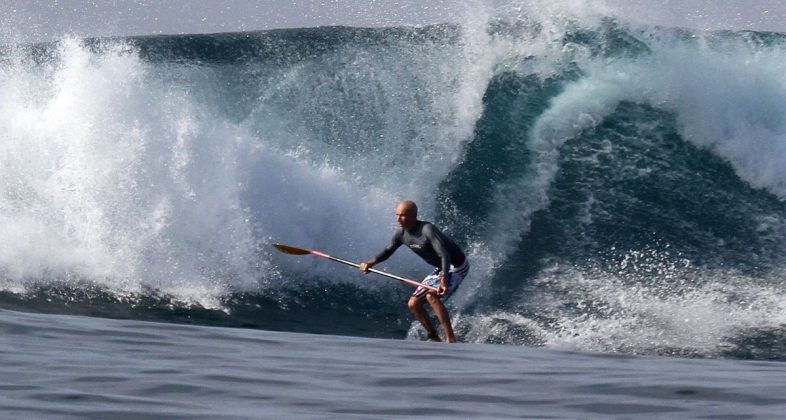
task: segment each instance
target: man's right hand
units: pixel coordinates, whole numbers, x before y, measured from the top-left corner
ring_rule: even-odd
[[[368,261],[366,262],[361,262],[359,265],[360,270],[365,273],[366,273],[373,267],[374,263],[373,261]]]

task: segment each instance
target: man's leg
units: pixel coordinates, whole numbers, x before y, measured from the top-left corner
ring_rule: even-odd
[[[429,337],[431,339],[438,336],[436,331],[423,305],[422,299],[412,296],[408,302],[408,307],[413,314],[418,320],[426,330]]]
[[[434,311],[445,332],[447,342],[452,343],[456,342],[456,340],[448,312],[440,298],[432,293],[427,293],[426,297]]]

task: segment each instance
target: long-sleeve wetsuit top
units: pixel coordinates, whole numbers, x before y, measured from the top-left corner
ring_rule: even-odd
[[[410,231],[400,227],[396,230],[390,243],[375,259],[378,263],[386,260],[402,245],[406,245],[414,252],[430,265],[441,269],[441,272],[447,274],[452,263],[456,268],[464,262],[465,256],[459,247],[448,237],[439,231],[437,227],[430,223],[418,220]]]

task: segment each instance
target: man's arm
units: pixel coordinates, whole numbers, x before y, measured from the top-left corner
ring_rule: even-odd
[[[423,232],[426,237],[441,260],[441,272],[444,274],[449,272],[450,267],[452,260],[452,256],[444,242],[442,233],[432,224],[428,224],[423,227]]]
[[[365,262],[361,262],[359,265],[361,271],[366,272],[370,269],[377,264],[386,260],[403,244],[401,238],[404,230],[398,229],[394,234],[390,242],[383,251],[371,259]]]
[[[423,228],[423,232],[428,239],[441,260],[440,285],[438,293],[441,295],[447,292],[448,286],[448,281],[450,273],[450,267],[452,259],[452,256],[444,243],[442,233],[432,224],[428,224]]]

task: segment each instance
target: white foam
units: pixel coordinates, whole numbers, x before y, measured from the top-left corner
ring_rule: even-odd
[[[204,114],[183,90],[158,84],[149,67],[140,61],[135,52],[119,44],[95,54],[75,40],[65,40],[57,52],[58,60],[40,68],[18,62],[15,67],[4,68],[3,89],[0,105],[0,125],[7,134],[2,146],[4,160],[0,173],[4,184],[0,199],[0,231],[25,240],[5,242],[0,252],[0,264],[5,274],[20,281],[79,277],[122,290],[138,290],[143,284],[164,290],[184,284],[222,288],[219,278],[248,279],[253,245],[248,218],[239,200],[240,186],[244,182],[243,161],[246,145],[236,140],[243,135],[238,128]]]
[[[755,278],[731,271],[702,269],[694,270],[687,261],[653,251],[629,253],[615,265],[589,261],[580,267],[556,263],[541,272],[535,280],[535,284],[518,304],[536,316],[527,316],[513,312],[498,311],[480,315],[458,317],[456,324],[466,340],[474,342],[493,342],[524,345],[541,345],[572,350],[648,354],[699,354],[705,356],[721,356],[737,347],[736,340],[760,329],[779,329],[786,320],[785,312],[786,292],[779,280],[781,274],[773,274],[770,279]]]
[[[773,327],[778,328],[784,321],[783,304],[786,291],[779,286],[763,285],[762,280],[737,273],[703,269],[701,273],[682,269],[671,264],[652,266],[645,263],[641,268],[643,281],[632,283],[630,272],[617,274],[605,271],[556,268],[538,279],[545,289],[568,294],[568,298],[559,297],[560,303],[547,298],[541,300],[548,303],[542,308],[544,315],[555,319],[546,337],[546,345],[597,351],[621,351],[637,353],[668,352],[694,352],[705,355],[718,355],[733,346],[734,339],[752,329]],[[579,310],[567,309],[568,302]]]

